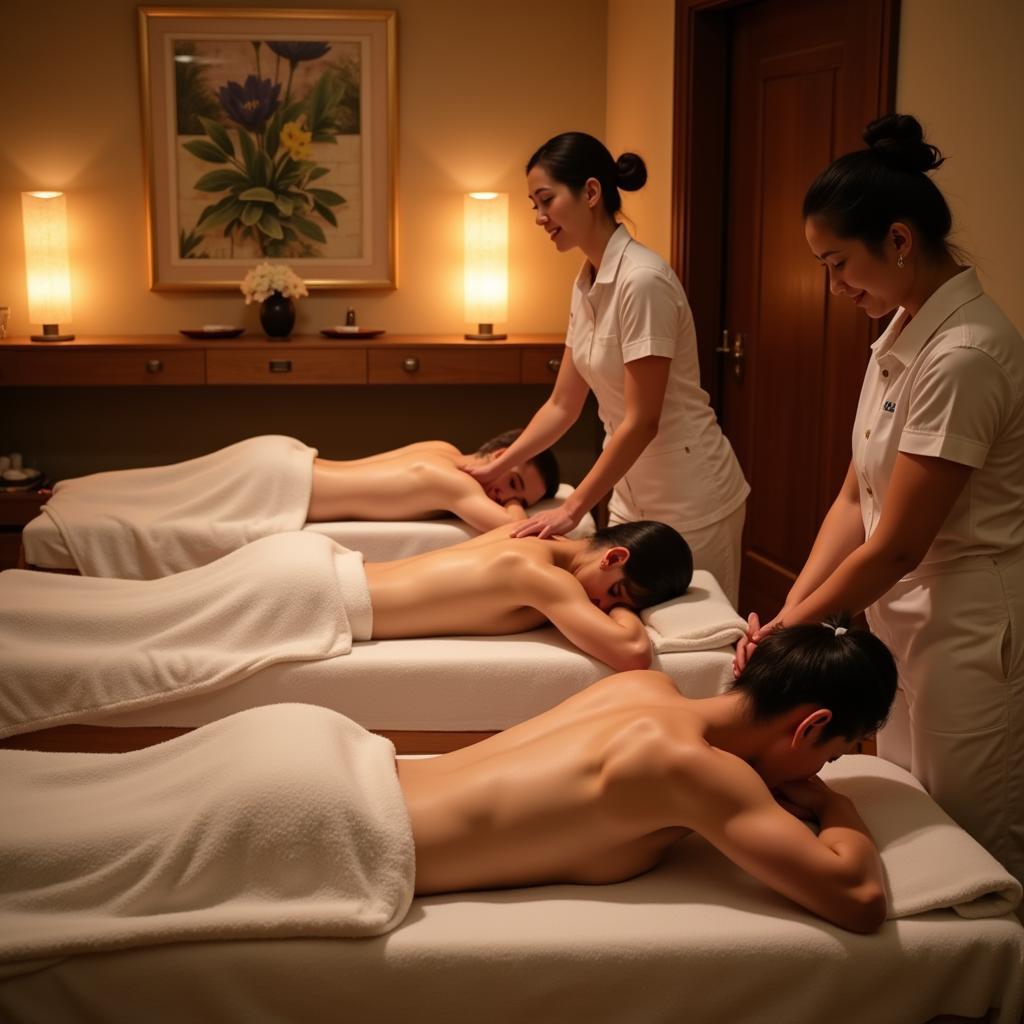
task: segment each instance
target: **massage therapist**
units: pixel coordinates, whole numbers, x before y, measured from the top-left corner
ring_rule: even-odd
[[[528,191],[540,225],[560,253],[579,249],[586,258],[573,286],[566,344],[570,358],[563,358],[552,393],[516,441],[489,466],[471,471],[482,484],[549,446],[565,434],[581,414],[589,389],[594,392],[606,434],[602,454],[569,499],[558,508],[529,517],[515,533],[545,537],[568,532],[611,489],[610,523],[652,519],[669,524],[685,536],[693,553],[695,567],[712,571],[734,605],[738,595],[741,539],[748,485],[700,385],[694,321],[679,280],[663,259],[634,240],[618,219],[621,202],[620,189],[633,192],[646,184],[647,172],[642,158],[627,152],[616,161],[599,139],[572,131],[552,138],[537,150],[527,164]]]
[[[812,253],[826,266],[833,294],[846,297],[873,319],[896,313],[871,352],[854,426],[852,460],[845,481],[778,616],[762,628],[752,615],[749,639],[738,648],[737,665],[742,668],[752,643],[776,626],[819,621],[837,610],[866,611],[871,630],[889,646],[898,661],[900,689],[890,722],[878,736],[879,753],[916,774],[939,804],[1017,877],[1024,882],[1024,340],[983,289],[973,268],[962,266],[947,241],[952,216],[943,195],[927,174],[944,161],[913,117],[892,115],[870,124],[863,135],[868,147],[839,157],[811,186],[804,200],[805,235]]]

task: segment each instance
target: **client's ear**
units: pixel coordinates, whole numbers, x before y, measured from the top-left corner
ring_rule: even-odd
[[[499,448],[489,453],[489,460],[492,461],[503,455],[506,450],[507,452],[507,446]]]
[[[602,569],[606,569],[618,566],[625,566],[630,557],[630,552],[628,548],[621,546],[615,546],[604,550],[600,564]]]
[[[819,708],[807,716],[796,726],[791,743],[793,750],[801,746],[814,745],[820,742],[822,729],[832,720],[832,713],[829,709]]]

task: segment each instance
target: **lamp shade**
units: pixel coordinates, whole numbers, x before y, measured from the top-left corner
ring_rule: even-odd
[[[54,325],[71,320],[70,281],[67,234],[66,199],[64,192],[22,192],[22,202],[27,284],[29,322]]]
[[[464,284],[465,290],[465,321],[480,326],[480,337],[495,337],[492,325],[507,322],[508,312],[508,193],[475,192],[466,194],[464,208],[465,254]]]

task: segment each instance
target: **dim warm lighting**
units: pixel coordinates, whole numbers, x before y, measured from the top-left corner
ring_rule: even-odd
[[[494,325],[506,323],[508,312],[508,193],[474,192],[465,196],[465,322],[478,325],[478,333],[466,334],[467,339],[502,339],[508,335],[494,333]]]
[[[62,192],[37,191],[22,193],[22,201],[29,321],[43,325],[43,334],[30,336],[36,341],[60,341],[74,339],[74,334],[61,334],[58,327],[61,322],[67,323],[71,318],[70,283],[67,232],[66,197]]]

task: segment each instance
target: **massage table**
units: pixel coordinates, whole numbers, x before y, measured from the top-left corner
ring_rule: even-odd
[[[256,937],[281,924],[263,875],[252,895],[260,915],[238,936],[238,915],[218,919],[217,893],[209,893],[197,912],[215,915],[202,940],[182,941],[161,930],[127,946],[104,936],[104,919],[119,929],[137,927],[114,903],[111,919],[103,901],[96,910],[96,937],[75,955],[40,956],[0,965],[0,1018],[9,1024],[58,1024],[90,1020],[113,1024],[231,1021],[259,1024],[305,1020],[492,1022],[694,1024],[906,1024],[982,1018],[991,1024],[1018,1024],[1024,1007],[1024,929],[1012,912],[1021,887],[935,805],[908,773],[877,758],[854,754],[824,768],[825,780],[853,799],[880,846],[892,916],[875,935],[853,935],[806,912],[736,868],[698,835],[680,840],[657,869],[623,883],[597,886],[561,885],[415,898],[372,937],[331,938],[315,908],[329,897],[279,881],[282,914],[295,912],[297,898],[320,937]],[[190,862],[211,852],[204,830],[221,828],[205,795],[195,854],[175,846],[168,878],[185,876]],[[340,775],[327,747],[315,745],[304,762],[301,749],[287,778],[323,777],[329,783]],[[143,890],[139,914],[161,929],[179,927],[160,902],[178,899],[174,889]],[[320,864],[333,837],[321,837],[314,818],[306,838],[311,863]],[[170,760],[158,774],[185,794],[195,783]],[[229,764],[251,765],[251,758],[218,740],[211,749]],[[229,908],[246,892],[243,877],[225,883]],[[336,934],[351,934],[352,919],[339,907]],[[228,800],[227,819],[252,813]],[[264,812],[276,822],[276,803]],[[292,705],[292,717],[309,713]]]
[[[540,713],[612,672],[607,665],[583,653],[550,626],[506,637],[457,636],[357,642],[342,634],[337,586],[346,575],[337,566],[362,560],[312,533],[265,537],[207,567],[149,582],[76,578],[65,582],[49,573],[3,573],[6,622],[0,621],[0,650],[7,644],[10,666],[22,665],[20,681],[0,674],[0,736],[4,746],[56,750],[125,750],[147,745],[248,708],[288,702],[312,703],[341,712],[366,728],[389,736],[401,752],[437,752],[459,747]],[[697,570],[687,594],[643,612],[651,636],[655,667],[667,672],[685,696],[701,697],[723,692],[732,677],[733,645],[745,627],[710,573]],[[116,595],[114,606],[102,602],[108,592]],[[110,636],[110,643],[95,643],[95,636]]]
[[[456,518],[445,517],[437,519],[413,522],[395,521],[372,522],[368,521],[325,522],[305,524],[304,529],[324,534],[346,547],[363,553],[366,560],[371,562],[395,560],[453,545],[478,535],[478,531]],[[19,567],[44,570],[75,572],[78,568],[57,524],[49,514],[42,512],[24,527]],[[556,507],[570,496],[574,489],[570,484],[562,483],[554,498],[539,502],[528,510],[531,514]],[[595,533],[595,522],[588,513],[568,536],[583,537]]]

